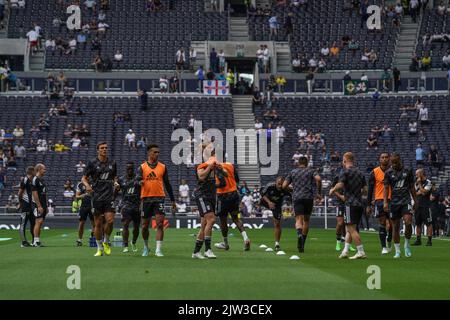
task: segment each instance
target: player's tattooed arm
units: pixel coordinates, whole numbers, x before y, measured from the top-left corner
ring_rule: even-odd
[[[164,186],[167,192],[172,203],[176,202],[175,201],[175,199],[173,189],[170,183],[169,178],[168,172],[166,166],[165,172],[163,176],[163,180]]]
[[[317,194],[317,198],[322,199],[322,181],[320,175],[319,176],[318,174],[314,176],[315,182],[316,182]]]
[[[215,171],[215,175],[217,179],[216,178],[216,182],[219,181],[216,184],[216,188],[222,188],[226,186],[226,182],[225,177],[227,174],[221,167],[217,167]]]
[[[208,164],[209,165],[205,167],[207,168],[198,168],[197,171],[197,175],[199,180],[201,181],[205,181],[208,177],[211,171],[212,171],[216,164],[215,162],[212,162]]]
[[[373,170],[372,170],[369,176],[368,183],[368,194],[367,198],[368,202],[368,206],[369,208],[372,204],[373,196],[374,192],[375,180],[375,176]]]

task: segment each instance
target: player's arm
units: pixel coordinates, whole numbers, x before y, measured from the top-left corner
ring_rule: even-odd
[[[89,182],[89,176],[91,176],[93,172],[94,166],[90,161],[86,167],[86,168],[82,178],[81,181],[85,187],[87,193],[92,193],[93,191],[92,187]]]
[[[266,202],[269,207],[269,209],[274,209],[275,207],[275,203],[272,202],[267,195],[269,187],[269,185],[266,185],[262,191],[262,199]]]
[[[199,180],[203,182],[204,181],[207,179],[210,173],[213,169],[215,166],[215,162],[211,162],[204,168],[198,168],[197,171],[197,175]]]
[[[22,198],[25,191],[25,187],[23,181],[24,180],[21,180],[18,193],[19,203],[19,208],[22,209],[22,201],[20,201]]]
[[[322,181],[320,175],[316,174],[314,177],[316,183],[317,193],[317,197],[320,199],[322,199]]]
[[[291,192],[293,191],[292,187],[290,186],[292,179],[292,178],[291,174],[289,174],[284,181],[282,187],[282,189],[286,191]]]
[[[340,190],[344,188],[344,183],[340,181],[339,181],[335,186],[331,188],[329,194],[330,196],[335,195],[336,195],[337,192],[338,194],[337,190]]]
[[[375,178],[374,171],[372,170],[369,176],[368,183],[368,193],[367,198],[368,202],[368,206],[369,208],[372,204],[374,192],[375,186]]]
[[[43,208],[39,198],[37,186],[37,182],[36,178],[34,178],[32,184],[32,194],[33,200],[35,203],[37,207],[39,213],[43,214]]]
[[[417,196],[415,188],[414,179],[411,171],[409,171],[408,178],[409,186],[409,190],[412,198],[414,202],[414,210],[416,210],[418,206],[418,203]]]
[[[216,183],[216,188],[222,188],[226,186],[226,179],[225,181],[226,172],[219,166],[218,166],[215,171]]]
[[[170,183],[167,167],[166,166],[165,171],[163,177],[163,183],[167,193],[168,193],[171,203],[171,205],[172,213],[175,214],[177,207],[175,200],[173,189]]]
[[[77,201],[78,200],[85,198],[88,194],[86,193],[82,193],[80,188],[77,186],[75,197]]]
[[[143,173],[142,168],[143,167],[139,166],[136,173],[135,181],[135,185],[137,185],[142,186],[144,182],[143,179]]]
[[[383,208],[385,212],[388,212],[389,208],[388,209],[389,204],[388,201],[389,192],[391,187],[390,180],[389,175],[388,177],[385,173],[384,183],[383,196]]]

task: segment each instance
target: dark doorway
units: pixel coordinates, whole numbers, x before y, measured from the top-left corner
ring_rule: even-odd
[[[251,94],[252,87],[254,82],[254,73],[256,61],[256,58],[227,58],[227,67],[234,73],[235,77],[235,82],[234,86],[231,90],[233,94]]]
[[[227,7],[230,6],[231,12],[231,16],[240,17],[246,17],[247,15],[247,8],[243,0],[225,0],[225,8],[229,8]]]

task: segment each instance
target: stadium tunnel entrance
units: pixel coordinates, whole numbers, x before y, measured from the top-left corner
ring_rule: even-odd
[[[227,58],[227,68],[232,70],[235,76],[235,81],[234,85],[231,89],[231,94],[251,94],[252,87],[254,83],[255,79],[256,65],[257,61],[256,58],[250,57],[240,57],[238,58]],[[240,81],[241,77],[244,82]]]

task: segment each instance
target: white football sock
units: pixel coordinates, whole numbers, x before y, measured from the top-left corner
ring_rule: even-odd
[[[162,243],[164,241],[156,241],[156,249],[157,253],[159,251],[161,251]]]
[[[244,241],[248,241],[249,239],[247,234],[246,231],[242,231],[244,232],[241,232],[241,234],[243,238]]]
[[[98,250],[104,251],[103,250],[102,241],[100,240],[96,240],[96,242]]]
[[[362,244],[358,246],[357,245],[357,249],[358,253],[364,253],[363,245]]]
[[[394,243],[394,245],[396,253],[400,253],[401,252],[400,247],[400,243]]]

